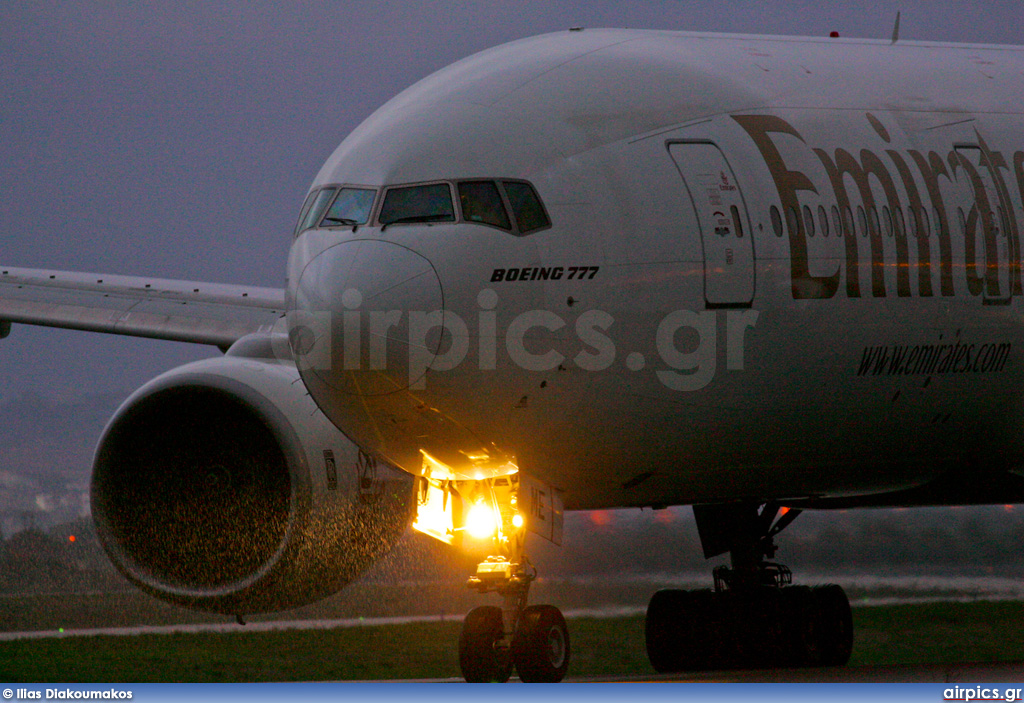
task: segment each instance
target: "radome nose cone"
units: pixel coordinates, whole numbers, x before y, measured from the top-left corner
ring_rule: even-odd
[[[419,379],[410,377],[410,368],[423,369],[438,351],[433,335],[430,344],[410,333],[410,317],[420,318],[443,309],[443,293],[437,273],[429,260],[404,246],[382,240],[355,240],[341,243],[322,252],[305,267],[296,286],[294,319],[289,319],[289,336],[300,371],[313,373],[323,382],[339,391],[359,395],[378,395],[402,390]]]

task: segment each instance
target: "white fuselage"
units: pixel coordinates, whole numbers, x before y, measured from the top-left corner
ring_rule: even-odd
[[[298,234],[288,266],[293,348],[300,328],[312,333],[298,356],[301,377],[322,411],[361,447],[417,474],[426,456],[469,478],[515,467],[562,490],[566,508],[861,496],[912,488],[945,474],[1009,471],[1020,465],[1021,304],[1020,231],[1024,216],[1024,118],[1020,113],[1024,52],[1014,48],[584,30],[524,40],[466,59],[408,89],[373,115],[339,146],[312,186],[359,185],[377,191],[367,224],[312,228]],[[459,182],[505,179],[533,184],[551,225],[521,237],[455,213],[453,222],[380,223],[383,189],[397,185],[446,182],[457,196]]]

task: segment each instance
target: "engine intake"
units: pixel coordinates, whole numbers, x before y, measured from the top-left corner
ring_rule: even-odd
[[[114,564],[135,584],[159,598],[200,609],[237,614],[289,608],[312,602],[340,589],[388,551],[409,523],[415,507],[412,476],[364,456],[318,411],[291,365],[259,362],[227,356],[182,367],[155,379],[130,397],[112,418],[98,447],[93,473],[92,508],[100,537]]]

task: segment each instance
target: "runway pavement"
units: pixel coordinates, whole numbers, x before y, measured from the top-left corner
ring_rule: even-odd
[[[622,678],[570,679],[579,682],[612,682],[616,681],[637,682],[718,682],[773,683],[778,682],[799,683],[803,682],[828,683],[1003,683],[1024,682],[1024,662],[976,663],[869,666],[853,666],[818,668],[707,672]]]
[[[854,666],[819,668],[700,672],[694,673],[638,676],[634,677],[566,678],[566,683],[764,683],[993,683],[1024,683],[1024,662],[979,663],[875,666]],[[405,680],[404,683],[435,683],[462,682],[457,678]],[[521,683],[514,676],[509,683]]]

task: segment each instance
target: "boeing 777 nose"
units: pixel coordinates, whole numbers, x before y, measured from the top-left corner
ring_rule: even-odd
[[[382,395],[405,389],[418,380],[436,354],[439,338],[428,335],[417,336],[417,322],[442,313],[444,299],[440,281],[429,260],[405,246],[381,240],[364,239],[342,242],[321,252],[305,266],[296,285],[294,318],[290,325],[290,340],[303,374],[313,374],[323,384],[342,393],[364,396]]]

